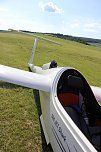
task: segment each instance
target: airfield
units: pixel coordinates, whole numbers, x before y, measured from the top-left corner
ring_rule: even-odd
[[[1,132],[0,136],[0,152],[6,151],[29,152],[39,152],[43,151],[47,152],[51,151],[49,146],[47,147],[45,142],[44,137],[41,131],[39,119],[40,107],[38,91],[10,84],[4,82],[0,82],[0,98],[1,110],[0,108],[1,113],[0,128]],[[90,84],[101,87],[101,47],[91,45],[87,45],[73,41],[53,37],[46,34],[42,34],[36,33],[39,35],[53,40],[62,44],[61,46],[57,45],[41,40],[38,41],[37,50],[35,56],[34,64],[41,66],[45,63],[49,62],[54,59],[56,60],[59,66],[66,66],[73,67],[79,70],[83,74]],[[13,32],[0,32],[0,64],[15,67],[21,69],[28,70],[28,61],[30,57],[34,41],[34,37],[27,35],[19,33]]]

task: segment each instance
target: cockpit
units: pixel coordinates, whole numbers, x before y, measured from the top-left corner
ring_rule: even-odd
[[[81,73],[74,69],[68,69],[62,74],[59,80],[57,87],[57,93],[58,99],[65,110],[67,112],[74,122],[83,133],[94,146],[98,151],[101,151],[101,108],[97,101],[96,100],[94,95],[89,85],[86,80]]]

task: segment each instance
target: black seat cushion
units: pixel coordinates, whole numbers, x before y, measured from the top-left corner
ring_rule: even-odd
[[[83,119],[82,115],[81,115],[74,110],[73,108],[68,106],[69,107],[64,107],[64,108],[69,115],[77,126],[83,133],[88,139],[90,142],[91,140],[91,139],[88,127],[86,124],[85,120]]]
[[[79,113],[71,107],[69,105],[68,107],[64,107],[64,108],[69,115],[77,126],[83,133],[87,138],[94,146],[99,152],[101,152],[101,127],[99,126],[89,127],[86,123],[84,119],[80,113]]]

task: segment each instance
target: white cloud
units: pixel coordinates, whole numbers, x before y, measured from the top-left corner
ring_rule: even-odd
[[[70,28],[75,29],[79,28],[80,26],[80,22],[78,21],[74,21],[74,22],[70,24]]]
[[[0,13],[7,12],[8,10],[6,8],[2,7],[0,7]]]
[[[63,34],[73,35],[77,36],[90,37],[97,38],[101,39],[101,20],[92,20],[88,19],[90,20],[86,19],[75,19],[70,21],[68,20],[64,20],[61,22],[61,26],[60,30],[61,30]]]
[[[15,19],[12,15],[12,18],[8,18],[7,20],[7,18],[5,19],[1,18],[3,19],[0,18],[0,30],[6,30],[10,29],[21,30],[27,30],[37,32],[53,32],[53,31],[55,28],[56,27],[52,24],[44,24],[44,21],[43,23],[37,22],[33,20],[32,22],[32,20],[28,20],[20,18]],[[41,23],[41,27],[39,26]],[[12,21],[13,19],[13,23]]]
[[[52,2],[47,2],[49,3],[41,4],[41,6],[42,10],[48,12],[52,13],[56,13],[60,14],[63,13],[63,9],[59,8],[57,5]]]
[[[32,30],[32,28],[37,26],[37,25],[34,21],[24,20],[23,19],[21,20],[22,19],[16,20],[14,18],[12,23],[12,19],[5,19],[7,20],[3,19],[0,19],[0,29],[6,30],[10,28],[17,30],[22,30],[20,29],[27,30]]]
[[[75,31],[79,30],[80,29],[82,24],[81,24],[80,20],[75,19],[75,20],[68,21],[67,19],[67,21],[63,20],[62,19],[61,26],[64,32]]]
[[[96,22],[91,22],[93,23],[88,23],[84,25],[84,29],[85,31],[94,32],[99,32],[101,29],[101,24]]]

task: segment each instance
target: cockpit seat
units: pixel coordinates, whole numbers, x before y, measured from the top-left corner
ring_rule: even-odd
[[[66,79],[62,89],[60,93],[59,91],[58,98],[59,100],[64,107],[72,105],[78,105],[79,103],[79,91],[83,86],[83,84],[81,78],[75,76],[69,75],[67,79]]]
[[[60,101],[64,108],[65,107],[72,105],[76,105],[79,104],[79,95],[72,93],[60,93],[58,96],[59,101]]]

